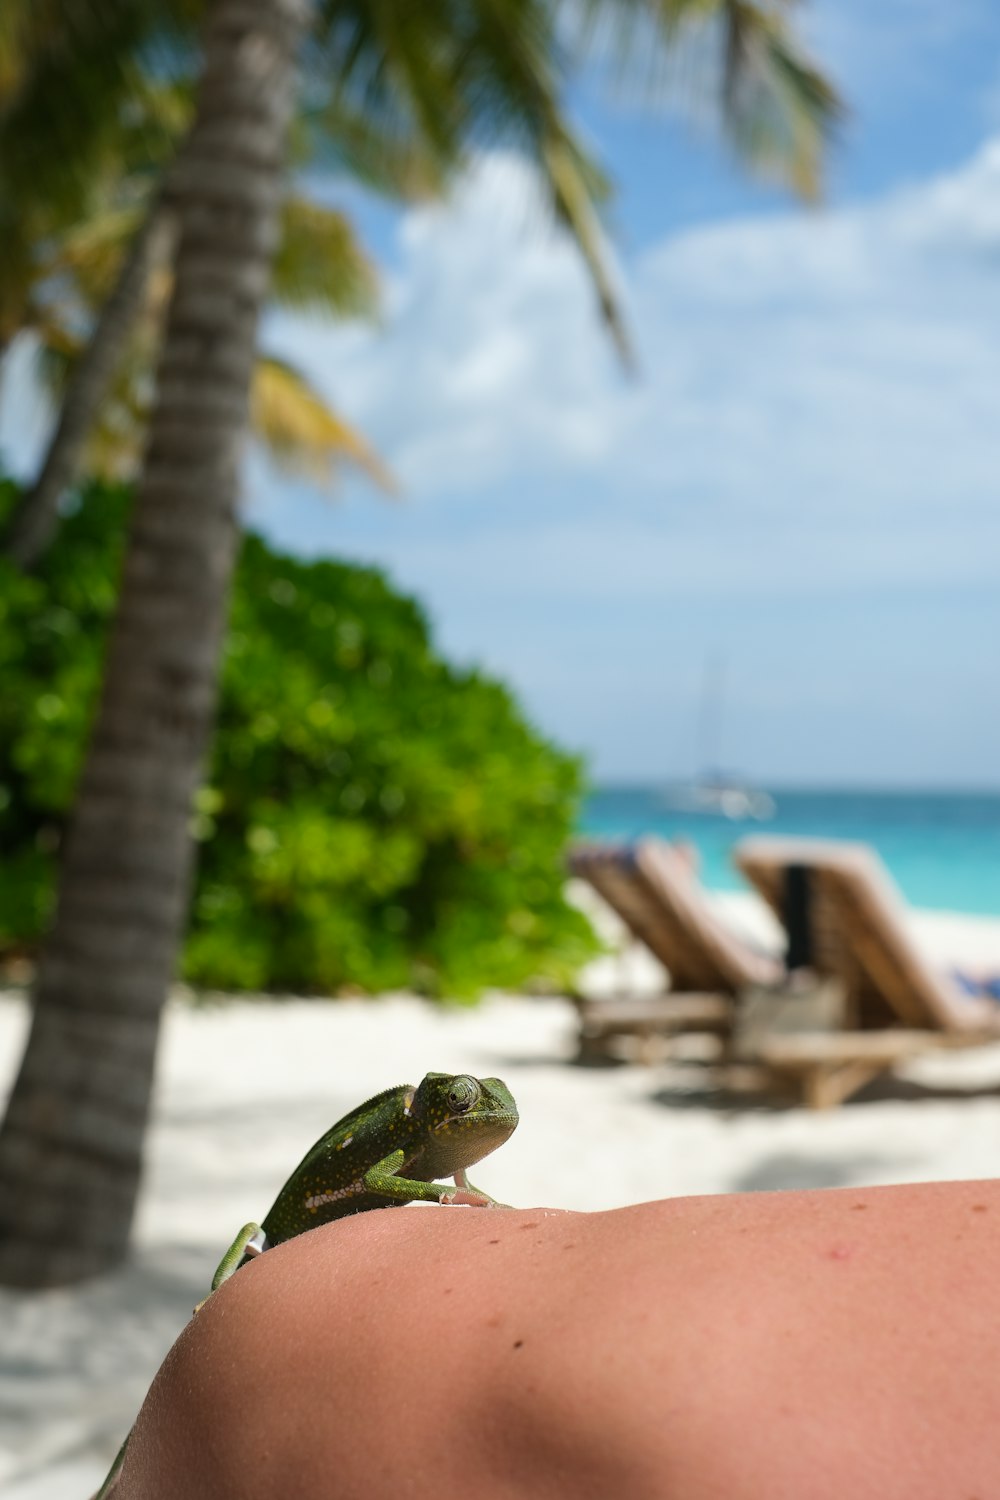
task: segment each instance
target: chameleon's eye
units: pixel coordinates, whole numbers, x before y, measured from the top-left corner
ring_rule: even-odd
[[[448,1102],[451,1109],[456,1113],[465,1113],[473,1106],[480,1096],[480,1088],[478,1082],[472,1077],[463,1075],[455,1078],[450,1085],[448,1095]]]

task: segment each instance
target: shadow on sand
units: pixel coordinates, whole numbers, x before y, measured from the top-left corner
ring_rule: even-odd
[[[709,1070],[691,1068],[648,1095],[649,1101],[670,1109],[709,1109],[735,1115],[753,1111],[780,1113],[806,1110],[800,1098],[792,1092],[754,1087],[744,1088],[727,1084],[725,1079]],[[1000,1084],[938,1084],[885,1074],[867,1084],[840,1105],[839,1109],[854,1112],[868,1105],[890,1102],[948,1101],[969,1101],[1000,1096]]]
[[[839,1153],[836,1157],[820,1158],[789,1152],[778,1152],[757,1162],[748,1171],[734,1178],[731,1191],[736,1192],[825,1189],[855,1186],[860,1179],[885,1177],[887,1168],[897,1165],[885,1158],[861,1153],[850,1156]]]

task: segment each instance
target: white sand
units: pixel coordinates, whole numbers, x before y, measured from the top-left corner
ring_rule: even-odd
[[[564,1000],[495,996],[475,1010],[441,1010],[404,995],[367,1002],[236,1002],[199,1008],[173,1002],[166,1016],[147,1178],[140,1206],[134,1261],[120,1274],[77,1288],[26,1296],[0,1293],[0,1489],[8,1500],[80,1500],[95,1488],[163,1355],[207,1285],[220,1254],[242,1222],[261,1215],[300,1154],[337,1118],[369,1093],[435,1069],[504,1077],[518,1098],[522,1123],[512,1140],[477,1170],[476,1179],[506,1202],[593,1210],[670,1195],[993,1176],[1000,1161],[1000,1046],[924,1060],[898,1079],[827,1116],[758,1101],[741,1105],[705,1092],[698,1069],[670,1064],[588,1070],[566,1065],[573,1052],[574,1013]],[[1000,922],[919,912],[914,925],[938,961],[1000,968]],[[0,998],[0,1093],[15,1071],[27,1018],[20,998]],[[755,897],[717,897],[728,918],[766,944],[775,935]],[[625,974],[656,983],[656,969],[630,951],[624,960],[601,960],[588,977],[592,989],[616,985]]]

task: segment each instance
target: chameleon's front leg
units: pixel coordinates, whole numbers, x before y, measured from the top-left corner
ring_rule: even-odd
[[[458,1188],[465,1193],[474,1195],[480,1202],[479,1206],[499,1208],[509,1208],[510,1206],[496,1200],[470,1183],[466,1169],[461,1169],[454,1174],[454,1180]]]
[[[494,1206],[494,1201],[489,1196],[469,1187],[467,1181],[459,1181],[460,1177],[465,1178],[464,1172],[455,1174],[456,1187],[452,1189],[441,1183],[418,1181],[395,1175],[406,1160],[403,1150],[398,1150],[383,1158],[364,1174],[363,1183],[366,1190],[401,1202],[423,1201],[481,1207]]]

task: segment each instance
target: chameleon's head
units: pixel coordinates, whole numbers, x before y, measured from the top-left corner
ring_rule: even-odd
[[[472,1076],[428,1073],[415,1091],[410,1106],[411,1117],[424,1123],[435,1176],[447,1176],[476,1163],[503,1143],[512,1133],[518,1122],[517,1106],[507,1086],[498,1078],[478,1079]]]

